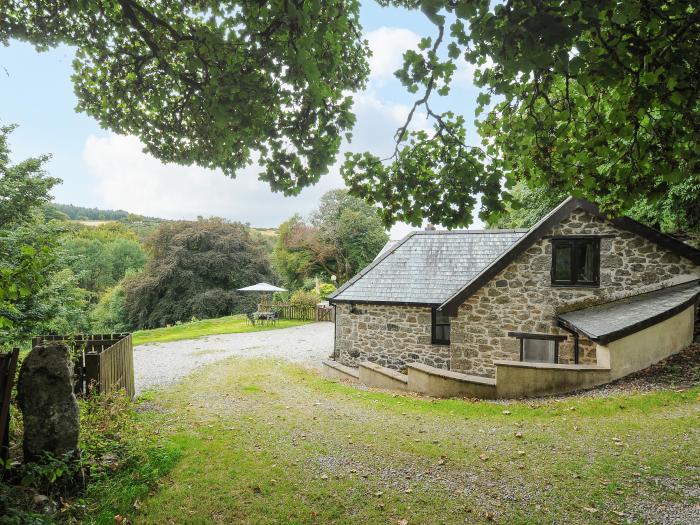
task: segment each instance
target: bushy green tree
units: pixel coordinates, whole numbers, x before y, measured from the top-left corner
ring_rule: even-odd
[[[230,176],[256,159],[263,171],[260,176],[276,190],[292,194],[317,181],[334,161],[343,136],[351,131],[354,121],[350,93],[362,88],[368,73],[366,44],[358,21],[360,6],[358,0],[288,1],[253,2],[238,0],[163,1],[127,0],[6,0],[0,3],[0,42],[6,43],[13,38],[29,41],[41,49],[64,43],[76,49],[73,78],[79,111],[85,112],[116,133],[137,135],[151,154],[166,162],[195,163],[208,168],[220,168]]]
[[[101,293],[108,288],[114,286],[130,272],[142,269],[147,259],[147,254],[132,230],[122,224],[116,223],[109,223],[96,227],[75,226],[64,238],[62,250],[64,264],[74,272],[78,279],[81,287],[97,294]]]
[[[106,290],[100,297],[99,301],[90,314],[91,328],[94,333],[117,333],[124,332],[130,329],[125,308],[125,294],[123,285],[119,284]]]
[[[347,190],[332,190],[323,195],[317,210],[313,212],[308,223],[297,214],[280,226],[279,237],[273,253],[273,261],[275,268],[282,276],[288,286],[295,288],[301,287],[306,279],[318,276],[330,278],[335,275],[339,282],[344,282],[371,262],[387,241],[388,237],[375,208],[361,200],[348,194]]]
[[[262,281],[274,281],[264,244],[257,237],[253,237],[246,226],[239,223],[229,223],[219,219],[194,221],[174,221],[161,224],[150,240],[148,246],[151,257],[143,271],[126,279],[123,284],[125,292],[125,304],[129,326],[135,328],[153,328],[188,320],[192,317],[207,318],[238,313],[255,308],[256,294],[237,293],[236,289]]]
[[[8,340],[10,332],[15,333],[24,326],[16,326],[24,320],[23,309],[28,301],[32,300],[45,284],[55,259],[54,250],[57,235],[55,229],[44,224],[41,208],[50,200],[49,190],[60,180],[48,176],[43,168],[48,156],[33,158],[14,164],[10,164],[10,153],[7,142],[12,127],[0,127],[0,340]]]
[[[666,196],[679,191],[683,196],[676,205],[685,209],[682,215],[692,219],[700,205],[700,194],[687,190],[697,185],[700,156],[697,133],[700,128],[700,77],[697,72],[700,46],[700,10],[695,0],[603,0],[593,1],[527,0],[502,1],[480,0],[379,0],[380,4],[420,9],[435,26],[435,34],[421,39],[417,49],[404,53],[404,66],[395,74],[416,98],[405,125],[398,130],[395,154],[386,162],[371,152],[348,154],[342,172],[353,193],[380,205],[386,225],[400,219],[418,226],[423,219],[450,227],[469,224],[480,193],[483,220],[503,210],[511,197],[508,190],[521,180],[530,186],[590,199],[610,214],[629,211],[642,202],[654,215],[672,210],[664,202]],[[460,59],[475,67],[474,82],[481,91],[476,100],[476,128],[481,140],[470,141],[465,119],[455,111],[438,110],[438,98],[456,89],[453,80]],[[426,113],[434,125],[432,131],[409,131],[410,120],[419,113]]]

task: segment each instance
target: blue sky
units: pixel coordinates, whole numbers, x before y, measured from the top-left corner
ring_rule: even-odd
[[[47,152],[53,155],[47,170],[64,181],[54,192],[56,202],[103,208],[120,208],[137,213],[168,218],[190,218],[215,215],[266,227],[275,226],[296,212],[306,214],[313,210],[323,192],[343,185],[336,167],[315,186],[292,198],[272,193],[266,185],[256,180],[255,169],[245,170],[234,181],[217,172],[194,167],[166,165],[143,153],[136,137],[121,137],[101,128],[91,117],[74,111],[76,102],[71,81],[73,51],[65,46],[40,54],[28,44],[12,41],[9,47],[0,47],[0,122],[18,124],[19,128],[12,134],[10,141],[15,161]],[[393,132],[403,120],[413,99],[393,76],[393,71],[400,66],[402,51],[415,46],[418,38],[436,31],[421,13],[377,6],[374,2],[364,2],[360,21],[374,54],[370,61],[372,72],[367,90],[355,96],[355,109],[358,119],[352,144],[342,148],[357,151],[370,150],[381,156],[391,152]],[[457,75],[453,91],[440,105],[463,113],[469,122],[473,119],[476,90],[471,84],[471,69],[465,66]],[[399,226],[392,229],[392,236],[401,236],[409,227]],[[423,125],[421,118],[415,124]]]

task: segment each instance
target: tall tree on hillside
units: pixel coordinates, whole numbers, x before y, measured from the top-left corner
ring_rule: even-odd
[[[163,223],[155,232],[148,244],[151,257],[144,270],[124,281],[125,305],[128,321],[132,328],[153,328],[188,320],[192,317],[209,318],[241,312],[254,308],[255,297],[238,292],[235,289],[262,281],[270,281],[273,277],[262,240],[252,237],[247,227],[239,223],[228,223],[218,218],[193,222],[181,221]]]
[[[346,190],[333,190],[324,194],[317,210],[313,212],[308,223],[296,215],[280,226],[280,234],[273,253],[273,262],[276,269],[283,277],[287,285],[293,288],[299,288],[307,278],[318,276],[326,278],[335,275],[341,284],[371,262],[387,241],[388,237],[381,223],[376,209],[363,201],[348,194]]]
[[[73,77],[78,103],[77,109],[96,118],[102,126],[121,134],[137,135],[151,154],[164,161],[218,168],[231,176],[255,159],[262,168],[260,176],[276,191],[292,194],[317,181],[334,161],[342,138],[354,126],[350,94],[363,87],[368,71],[367,52],[358,20],[360,3],[356,0],[334,0],[253,2],[241,0],[162,1],[128,0],[7,0],[0,3],[0,42],[7,44],[13,38],[31,42],[41,50],[64,43],[77,49]]]
[[[416,50],[408,51],[397,77],[417,98],[406,123],[396,134],[397,148],[387,162],[370,153],[348,155],[342,172],[353,193],[380,205],[387,225],[399,219],[417,225],[424,219],[450,226],[468,224],[477,201],[474,196],[482,193],[482,219],[502,210],[511,197],[503,191],[522,179],[532,187],[594,199],[606,212],[628,211],[643,200],[653,212],[666,195],[676,192],[684,196],[678,203],[687,215],[700,208],[700,193],[691,189],[700,185],[700,150],[697,146],[700,127],[700,9],[694,0],[598,0],[586,2],[551,0],[518,0],[505,2],[486,0],[378,0],[380,4],[420,9],[436,27],[436,36],[425,36]],[[482,90],[477,100],[477,129],[482,141],[470,143],[464,118],[450,111],[437,111],[436,98],[454,90],[453,76],[461,60],[477,68],[473,81]],[[426,113],[434,124],[434,130],[410,132],[408,124],[417,113]]]
[[[0,127],[0,339],[23,318],[24,307],[44,286],[55,259],[54,249],[57,242],[57,236],[54,229],[43,224],[42,208],[50,199],[49,191],[60,180],[47,176],[43,166],[49,157],[45,156],[28,159],[16,164],[11,164],[7,141],[13,127]]]

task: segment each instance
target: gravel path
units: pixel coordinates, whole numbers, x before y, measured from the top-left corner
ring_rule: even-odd
[[[198,339],[140,345],[134,348],[135,385],[137,394],[145,390],[163,386],[177,381],[201,366],[233,356],[260,357],[274,357],[286,359],[295,362],[304,362],[319,366],[322,359],[327,358],[333,351],[333,324],[325,322],[281,329],[257,332],[207,336]]]

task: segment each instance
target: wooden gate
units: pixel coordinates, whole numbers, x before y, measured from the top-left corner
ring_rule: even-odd
[[[77,335],[73,336],[41,336],[33,338],[32,347],[51,342],[61,342],[67,344],[72,350],[75,356],[75,394],[108,393],[123,389],[129,397],[133,398],[135,394],[134,380],[132,335],[128,333],[118,334]]]

